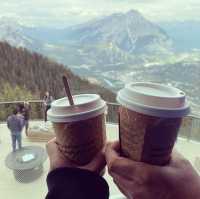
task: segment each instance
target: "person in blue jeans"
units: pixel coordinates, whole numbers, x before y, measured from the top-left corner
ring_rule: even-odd
[[[11,133],[12,149],[13,152],[17,151],[16,150],[16,143],[18,143],[18,149],[20,150],[22,147],[22,141],[21,143],[22,137],[21,137],[23,126],[24,128],[24,119],[22,115],[18,114],[18,113],[17,109],[14,109],[13,112],[13,114],[8,117],[7,122],[7,126],[9,129]]]

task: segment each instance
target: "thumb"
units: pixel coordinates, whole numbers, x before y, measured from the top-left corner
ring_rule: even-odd
[[[78,168],[80,168],[85,169],[96,172],[96,173],[100,173],[104,168],[106,164],[105,157],[103,151],[102,151],[98,153],[92,161],[88,164],[84,166]]]

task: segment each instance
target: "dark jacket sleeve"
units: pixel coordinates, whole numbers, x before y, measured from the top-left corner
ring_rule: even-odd
[[[46,197],[46,199],[108,199],[109,197],[109,188],[107,183],[104,179],[104,178],[93,172],[76,168],[61,168],[53,170],[49,173],[47,177],[48,193]]]

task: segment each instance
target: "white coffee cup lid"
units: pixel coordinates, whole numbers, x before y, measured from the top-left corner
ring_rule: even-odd
[[[123,89],[118,92],[117,97],[117,101],[122,105],[134,111],[144,114],[160,117],[169,117],[167,118],[176,117],[181,117],[185,116],[190,113],[190,108],[185,96],[184,92],[178,89],[171,86],[168,86],[160,84],[147,82],[139,82],[135,83],[127,84]]]
[[[47,115],[47,119],[53,122],[62,122],[60,123],[66,122],[70,122],[83,120],[103,114],[107,109],[107,107],[105,101],[101,99],[99,95],[93,94],[83,94],[79,95],[75,95],[73,96],[74,106],[70,106],[68,98],[62,98],[54,101],[51,105],[51,109],[48,110]]]

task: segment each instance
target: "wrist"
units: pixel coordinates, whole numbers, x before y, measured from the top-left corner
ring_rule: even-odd
[[[186,179],[182,179],[183,182],[181,187],[180,185],[177,190],[176,186],[174,189],[173,196],[169,199],[175,199],[173,198],[180,199],[199,199],[200,197],[200,178],[196,173],[196,175],[191,177],[191,178]]]
[[[190,198],[195,199],[199,199],[200,197],[200,179],[199,174],[197,177],[196,175],[196,180],[193,180],[195,181],[190,183],[191,188],[190,186],[191,191],[191,195],[187,197],[189,198],[188,199]],[[187,188],[188,190],[190,189],[188,188]]]

